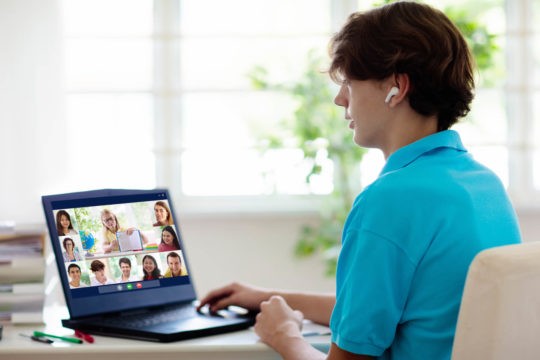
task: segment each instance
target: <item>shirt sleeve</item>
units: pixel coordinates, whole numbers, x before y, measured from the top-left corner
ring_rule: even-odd
[[[342,250],[339,257],[337,275],[337,289],[336,303],[331,319],[332,341],[341,349],[354,353],[375,356],[379,356],[392,344],[407,298],[411,282],[415,269],[415,265],[409,258],[404,250],[394,241],[368,230],[351,229],[344,234]]]

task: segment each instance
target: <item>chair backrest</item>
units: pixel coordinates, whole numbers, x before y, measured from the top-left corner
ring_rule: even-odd
[[[469,269],[464,290],[453,347],[452,360],[502,360],[517,359],[521,360],[540,359],[540,242],[531,242],[522,244],[503,246],[482,251],[475,257]]]

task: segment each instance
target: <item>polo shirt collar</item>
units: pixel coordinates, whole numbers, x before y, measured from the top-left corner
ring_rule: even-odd
[[[445,130],[428,136],[407,145],[399,149],[390,156],[387,161],[380,174],[381,175],[405,167],[427,152],[440,148],[452,148],[458,151],[467,151],[462,144],[459,134],[453,130]]]

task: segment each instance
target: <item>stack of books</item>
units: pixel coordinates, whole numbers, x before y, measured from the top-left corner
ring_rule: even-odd
[[[45,263],[44,252],[45,233],[42,226],[16,226],[12,223],[0,222],[0,324],[39,323],[43,322],[43,309],[45,297],[44,282]]]

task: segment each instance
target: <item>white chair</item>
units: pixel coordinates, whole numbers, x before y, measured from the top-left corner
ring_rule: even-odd
[[[477,255],[469,268],[462,300],[453,347],[452,360],[519,360],[540,359],[540,242],[531,242],[517,245],[504,246],[485,250]]]

